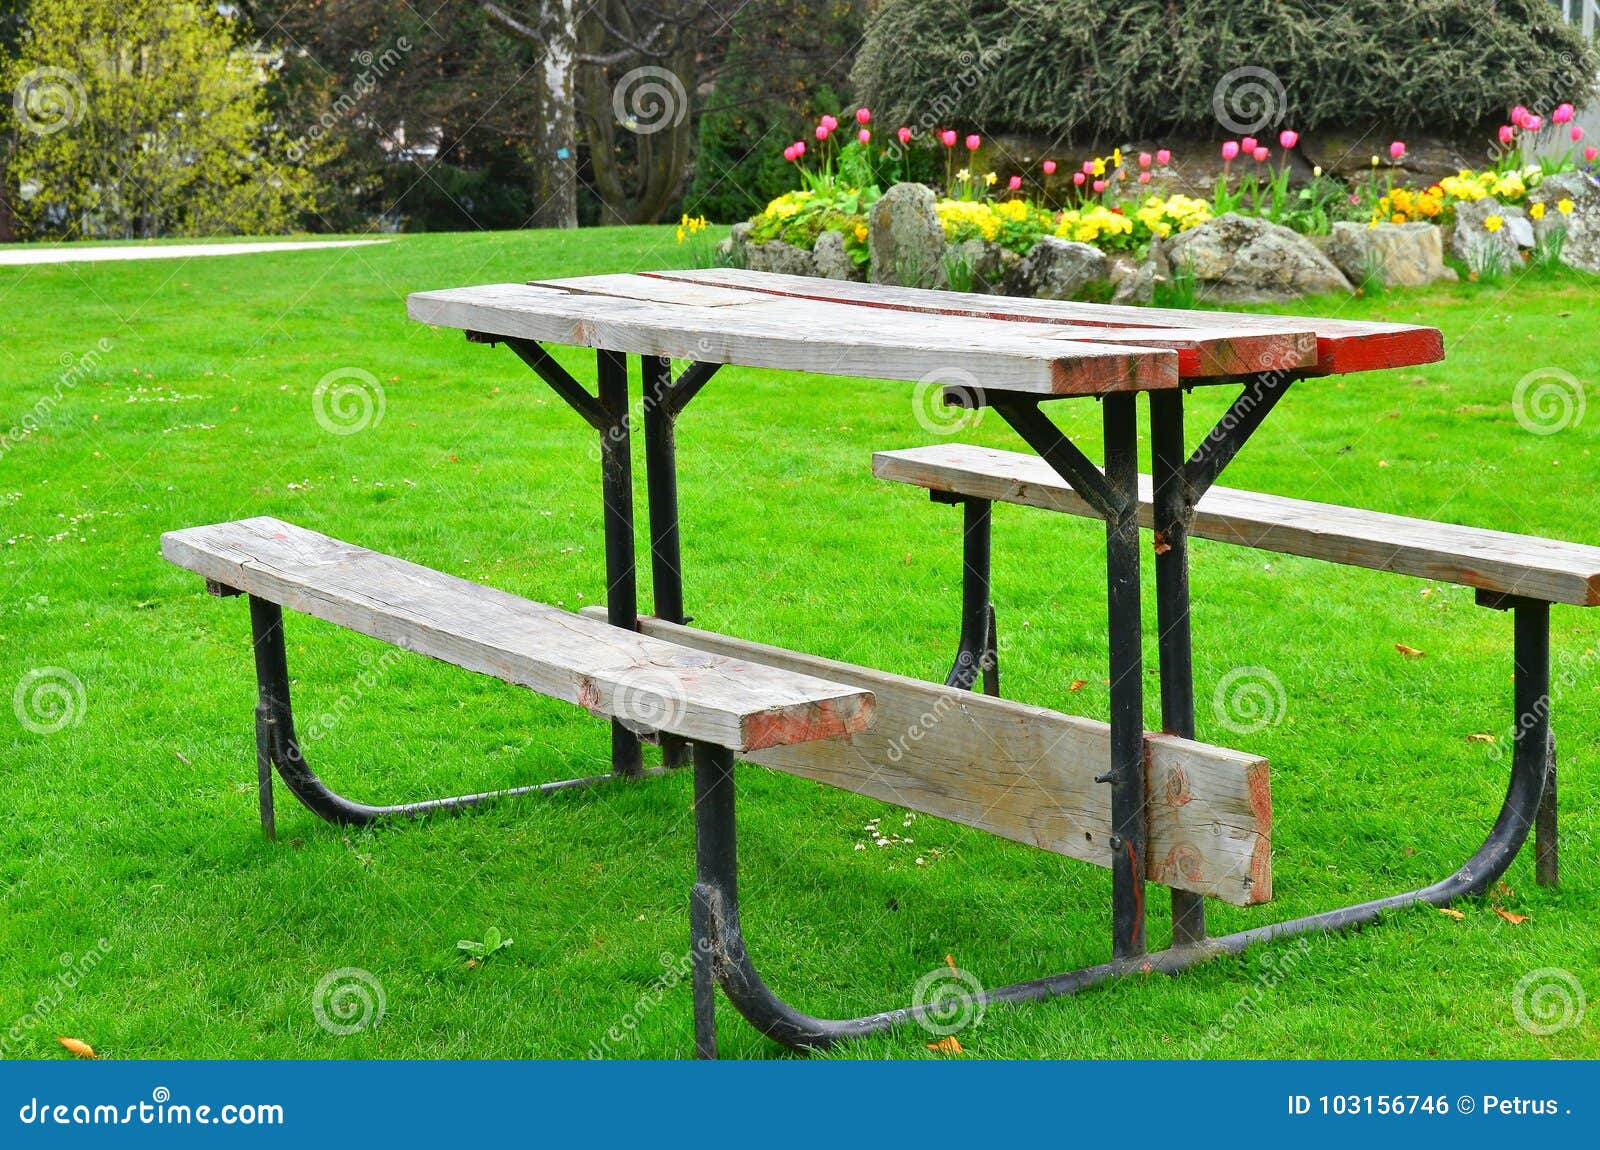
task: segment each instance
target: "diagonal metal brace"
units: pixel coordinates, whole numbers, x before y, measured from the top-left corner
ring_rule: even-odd
[[[1222,471],[1234,458],[1289,388],[1295,377],[1290,373],[1278,371],[1253,376],[1247,386],[1189,458],[1182,471],[1185,501],[1190,509],[1213,484]]]
[[[1103,518],[1109,520],[1120,519],[1133,512],[1134,508],[1125,497],[1116,492],[1100,470],[1040,410],[1036,403],[1003,402],[992,405],[1028,445],[1042,458]]]
[[[538,342],[517,338],[502,337],[499,341],[505,343],[571,407],[596,430],[605,432],[616,423],[616,418],[606,410],[605,406],[568,372]]]

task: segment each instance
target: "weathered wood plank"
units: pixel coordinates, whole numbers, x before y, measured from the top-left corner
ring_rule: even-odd
[[[743,751],[806,740],[829,739],[867,727],[874,709],[871,693],[810,677],[681,647],[356,546],[268,517],[173,531],[162,536],[162,554],[168,560],[226,586],[422,654],[583,706],[591,712]]]
[[[761,765],[978,828],[1006,838],[1102,866],[1111,865],[1109,787],[1093,780],[1109,766],[1109,731],[1104,723],[647,618],[639,621],[644,633],[708,652],[845,683],[873,693],[878,717],[871,728],[840,740],[757,752],[744,756]],[[1146,735],[1146,765],[1150,795],[1147,875],[1154,881],[1246,906],[1271,898],[1270,849],[1271,817],[1267,762],[1259,757],[1164,735]]]
[[[1214,486],[1198,502],[1192,536],[1548,601],[1588,606],[1600,604],[1600,547],[1425,520]],[[1033,506],[1096,519],[1094,511],[1041,459],[1034,455],[952,443],[874,454],[873,471],[878,478],[984,499]],[[1148,528],[1153,523],[1151,480],[1140,476],[1141,521]]]
[[[486,334],[713,363],[970,386],[1055,396],[1178,387],[1177,355],[1171,350],[1042,338],[1008,323],[959,317],[915,317],[903,312],[745,292],[743,298],[681,304],[564,289],[561,280],[532,285],[504,284],[417,293],[407,298],[408,315],[421,322]]]
[[[711,269],[702,271],[656,272],[647,275],[709,285],[718,285],[821,300],[843,301],[940,313],[1049,321],[1080,326],[1082,338],[1098,339],[1095,326],[1189,329],[1202,333],[1224,327],[1271,334],[1314,332],[1318,342],[1315,364],[1301,370],[1315,374],[1335,374],[1418,365],[1443,359],[1443,335],[1435,328],[1318,317],[1298,317],[1003,298],[977,294],[940,292],[883,285],[870,285],[732,269]]]

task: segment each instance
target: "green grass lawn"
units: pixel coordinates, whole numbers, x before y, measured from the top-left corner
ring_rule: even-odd
[[[688,774],[358,833],[324,825],[280,790],[277,845],[256,828],[248,611],[159,559],[158,535],[176,527],[265,513],[573,610],[603,596],[603,555],[593,435],[512,354],[406,321],[404,294],[424,288],[685,265],[669,229],[401,237],[381,247],[230,258],[0,269],[0,432],[31,410],[87,352],[95,363],[0,460],[0,693],[83,686],[63,729],[0,706],[0,1054],[67,1058],[55,1036],[80,1037],[107,1057],[386,1058],[685,1056],[692,1046],[685,954],[692,853]],[[1503,732],[1510,722],[1510,618],[1475,607],[1470,590],[1198,542],[1193,550],[1199,735],[1271,758],[1275,809],[1275,903],[1250,909],[1211,905],[1218,933],[1410,888],[1443,876],[1473,851],[1499,806],[1507,767],[1468,735]],[[1493,897],[1452,915],[1415,908],[1354,936],[1291,942],[1171,978],[1136,979],[1041,1006],[992,1009],[960,1042],[980,1057],[1593,1057],[1600,1054],[1600,1012],[1547,1037],[1518,1025],[1512,989],[1530,971],[1562,967],[1600,995],[1595,755],[1600,746],[1599,616],[1554,610],[1556,668],[1572,670],[1554,711],[1563,754],[1564,886],[1537,888],[1528,851]],[[873,450],[926,443],[906,385],[728,368],[698,398],[679,429],[687,598],[700,626],[918,676],[942,678],[955,644],[961,555],[957,514],[869,476]],[[1306,302],[1303,311],[1433,324],[1447,332],[1446,364],[1297,385],[1226,476],[1229,485],[1599,544],[1600,411],[1555,435],[1530,435],[1513,416],[1513,389],[1530,371],[1560,369],[1595,391],[1600,299],[1593,282],[1545,279]],[[897,809],[750,766],[741,775],[745,923],[756,959],[777,991],[811,1013],[841,1017],[899,1005],[947,955],[990,987],[1104,960],[1109,954],[1109,872],[923,817],[904,830]],[[367,801],[397,801],[596,773],[607,763],[607,728],[579,710],[291,615],[288,640],[301,726],[334,713],[307,753],[333,787]],[[1105,717],[1102,537],[1096,524],[1005,506],[994,512],[1005,693],[1047,707]],[[1212,712],[1216,684],[1243,666],[1266,668],[1285,685],[1282,720],[1247,738],[1229,735]],[[382,1023],[342,1037],[318,1025],[312,996],[325,976],[348,967],[370,972],[384,992]],[[342,368],[371,373],[385,393],[382,419],[356,434],[330,435],[313,412],[317,382]],[[839,1057],[934,1057],[914,1030],[841,1049]],[[719,1034],[727,1057],[781,1054],[725,1007]],[[515,943],[475,969],[455,949],[494,926]],[[1058,404],[1058,420],[1094,443],[1099,411],[1088,401]],[[874,816],[914,842],[857,851]],[[962,433],[973,442],[1018,446],[998,417]],[[1166,901],[1152,888],[1152,941],[1166,939]],[[1221,393],[1195,396],[1195,427],[1221,410]],[[580,378],[593,378],[588,354],[560,353]]]

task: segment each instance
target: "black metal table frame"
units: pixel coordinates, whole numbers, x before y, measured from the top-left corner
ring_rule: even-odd
[[[1549,719],[1549,603],[1513,597],[1479,597],[1486,605],[1508,609],[1514,617],[1514,744],[1509,784],[1499,815],[1479,849],[1446,879],[1415,890],[1223,936],[1207,937],[1202,895],[1173,889],[1173,945],[1152,953],[1146,944],[1143,873],[1146,806],[1136,392],[1102,395],[1105,467],[1099,468],[1041,411],[1042,396],[989,391],[983,398],[1106,522],[1111,759],[1101,781],[1111,786],[1112,957],[1110,962],[973,994],[955,1005],[1014,1003],[1066,995],[1130,972],[1172,972],[1273,939],[1360,927],[1390,910],[1421,903],[1440,905],[1485,892],[1510,866],[1537,819],[1545,788]],[[951,1003],[927,1003],[847,1020],[816,1019],[787,1004],[764,984],[744,943],[737,896],[734,755],[724,748],[662,736],[664,770],[694,759],[697,876],[690,901],[696,1054],[715,1057],[714,988],[719,985],[740,1014],[761,1032],[793,1049],[812,1049],[886,1030],[951,1008]],[[1182,390],[1149,391],[1155,507],[1157,621],[1162,724],[1168,734],[1195,737],[1187,536],[1197,503],[1297,378],[1287,371],[1247,377],[1243,391],[1192,455],[1185,451]],[[365,823],[377,818],[461,809],[494,798],[646,775],[638,733],[613,720],[611,775],[389,807],[365,807],[331,793],[307,768],[293,732],[279,611],[272,604],[252,602],[260,701],[257,726],[264,823],[271,829],[271,763],[306,806],[331,821]],[[600,349],[593,395],[535,341],[469,332],[470,341],[507,345],[599,434],[609,622],[633,629],[638,616],[627,354]],[[666,622],[685,623],[677,481],[675,421],[721,365],[694,361],[674,379],[670,360],[643,355],[643,416],[654,614]],[[989,600],[989,503],[959,498],[966,510],[961,641],[950,685],[997,689],[994,615]]]

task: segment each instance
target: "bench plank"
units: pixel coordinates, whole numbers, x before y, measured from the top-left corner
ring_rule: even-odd
[[[1213,486],[1198,502],[1191,535],[1272,551],[1413,576],[1539,600],[1587,606],[1600,604],[1600,547],[1558,541]],[[1091,518],[1099,517],[1041,458],[1028,454],[955,443],[875,453],[872,472],[879,478],[976,498],[1038,507]],[[1140,476],[1140,516],[1145,528],[1153,524],[1151,477]]]
[[[663,293],[662,283],[643,276],[611,276],[605,292],[594,291],[594,277],[578,282],[589,288],[569,291],[566,281],[492,285],[416,293],[407,298],[408,316],[421,322],[489,335],[712,363],[1001,389],[1048,396],[1096,395],[1108,392],[1178,387],[1178,355],[1171,350],[1060,339],[1059,327],[1041,327],[1031,335],[1026,325],[974,318],[912,315],[898,311],[782,297],[768,293],[704,289],[691,303],[649,298]]]
[[[591,712],[741,751],[834,737],[865,729],[874,711],[871,693],[808,676],[687,649],[347,543],[268,517],[167,532],[161,544],[164,557],[217,583],[413,651],[583,706]]]
[[[1110,761],[1109,727],[1101,722],[643,617],[642,631],[683,646],[848,684],[874,694],[878,718],[871,728],[840,740],[764,750],[744,756],[752,762],[983,830],[999,836],[1101,866],[1111,865],[1109,786],[1094,781]],[[1238,906],[1265,902],[1271,898],[1271,811],[1267,762],[1259,757],[1166,735],[1146,735],[1146,764],[1149,795],[1146,873],[1151,881],[1212,896]]]
[[[1076,325],[1078,338],[1099,339],[1095,327],[1187,329],[1202,338],[1222,327],[1268,334],[1314,332],[1317,344],[1315,361],[1303,371],[1312,374],[1335,374],[1419,365],[1444,359],[1443,334],[1437,329],[1420,326],[1322,318],[1155,308],[1027,299],[857,283],[723,268],[698,271],[646,273],[653,276],[711,285],[720,285],[821,300],[846,301],[950,315],[976,315]],[[1266,370],[1277,370],[1287,365],[1276,363]]]

